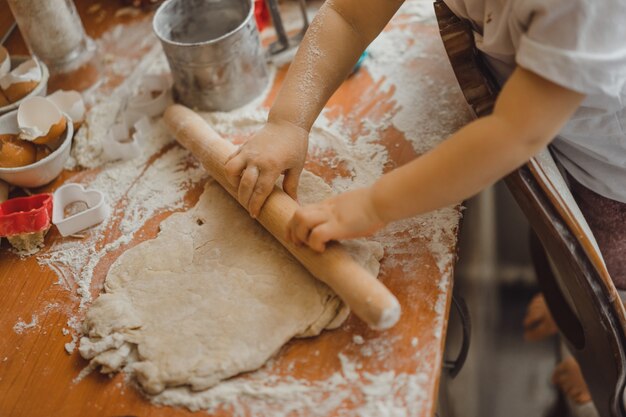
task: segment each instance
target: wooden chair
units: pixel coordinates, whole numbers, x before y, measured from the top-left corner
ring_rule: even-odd
[[[546,150],[506,177],[505,182],[528,220],[543,249],[537,245],[532,251],[540,287],[565,343],[579,364],[599,414],[603,417],[626,417],[624,390],[626,383],[626,315],[623,305],[611,280],[595,240],[567,187],[550,153]],[[480,117],[491,113],[499,88],[475,47],[472,29],[468,23],[456,17],[442,1],[436,1],[435,9],[443,43],[462,91],[475,116]]]

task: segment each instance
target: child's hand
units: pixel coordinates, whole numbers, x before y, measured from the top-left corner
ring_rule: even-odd
[[[238,187],[238,200],[250,213],[254,218],[258,215],[265,201],[273,189],[277,178],[284,173],[285,177],[283,183],[284,191],[293,198],[297,200],[297,189],[300,176],[305,161],[308,144],[308,131],[287,122],[268,122],[264,127],[238,149],[225,163],[225,169],[231,184]]]
[[[383,227],[384,223],[376,212],[373,202],[371,188],[364,188],[342,194],[319,203],[303,207],[297,210],[288,225],[287,240],[298,245],[305,243],[317,252],[324,252],[327,241],[361,237],[369,235]]]

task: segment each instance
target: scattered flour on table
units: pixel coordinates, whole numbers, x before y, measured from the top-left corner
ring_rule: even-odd
[[[389,371],[379,373],[359,372],[360,362],[344,354],[338,354],[342,370],[321,381],[302,380],[291,377],[278,376],[271,372],[272,363],[252,374],[226,381],[208,390],[200,392],[192,392],[186,388],[169,389],[149,399],[159,404],[185,406],[193,411],[202,410],[213,412],[222,407],[232,416],[259,415],[270,415],[274,417],[287,417],[295,414],[316,417],[323,417],[335,412],[340,416],[381,417],[400,417],[419,416],[423,411],[418,407],[407,407],[407,399],[414,404],[426,399],[428,394],[422,387],[428,382],[428,375],[424,373],[408,374]],[[345,403],[351,403],[356,406],[351,410],[338,407]]]
[[[412,144],[418,154],[426,152],[446,137],[442,132],[452,133],[470,120],[470,114],[466,109],[463,117],[459,117],[459,106],[464,100],[455,81],[451,79],[446,84],[435,78],[441,74],[430,74],[422,70],[434,61],[443,61],[445,65],[449,64],[440,40],[431,36],[427,37],[428,42],[424,42],[413,32],[401,26],[393,26],[372,42],[368,49],[369,57],[364,61],[363,69],[368,71],[374,80],[381,83],[378,87],[378,91],[393,91],[393,98],[398,102],[398,110],[391,119],[393,126],[404,133],[406,137]],[[395,19],[399,22],[409,22],[413,19],[430,22],[436,26],[432,2],[426,0],[406,1]],[[424,97],[438,97],[435,107],[431,99],[426,101]],[[412,65],[398,65],[399,62],[414,64]],[[450,94],[451,90],[457,94]]]
[[[107,164],[95,177],[81,182],[89,188],[101,190],[107,194],[107,202],[122,202],[121,206],[113,208],[111,216],[100,225],[86,232],[86,238],[77,240],[66,239],[56,243],[46,252],[38,258],[40,264],[51,266],[59,276],[59,280],[69,288],[75,288],[80,298],[81,307],[91,300],[91,280],[96,266],[106,254],[131,242],[135,234],[148,220],[161,211],[178,209],[182,207],[182,199],[190,186],[202,180],[206,175],[199,165],[193,160],[187,151],[179,147],[168,147],[158,155],[157,150],[165,147],[171,140],[165,131],[165,127],[159,122],[155,125],[143,156],[130,161]],[[117,237],[108,243],[101,243],[106,233]],[[148,159],[157,158],[148,166]]]
[[[43,327],[46,317],[51,311],[61,309],[61,304],[54,302],[45,304],[42,308],[37,309],[35,313],[31,314],[31,318],[30,322],[25,322],[20,316],[14,325],[12,330],[17,334],[23,334],[34,329],[43,329],[39,331],[45,335],[47,331]]]
[[[60,285],[77,294],[81,310],[98,290],[92,282],[94,271],[105,256],[130,244],[146,221],[161,212],[182,209],[186,190],[202,181],[206,174],[188,152],[173,143],[160,120],[153,120],[151,133],[142,156],[127,162],[106,162],[102,157],[101,139],[119,116],[129,90],[133,91],[142,73],[164,73],[166,64],[160,49],[154,46],[137,68],[121,61],[116,71],[128,75],[125,84],[107,97],[95,97],[84,127],[79,131],[68,167],[97,168],[91,173],[76,177],[82,184],[105,191],[109,202],[119,202],[108,220],[85,233],[84,239],[63,239],[38,256],[39,263],[56,271]],[[385,359],[391,352],[394,341],[383,337],[365,340],[362,336],[354,336],[353,346],[357,346],[357,356],[340,353],[341,370],[320,381],[300,380],[292,377],[275,375],[272,361],[256,372],[232,379],[206,391],[192,392],[185,388],[169,389],[151,399],[156,403],[183,406],[196,410],[214,410],[224,406],[233,416],[264,415],[283,417],[302,412],[312,416],[325,416],[345,403],[359,404],[355,410],[338,410],[339,416],[356,415],[362,417],[405,417],[422,415],[423,409],[406,404],[424,404],[429,395],[430,364],[420,364],[416,372],[409,374],[386,371],[375,373],[361,372],[363,358]],[[323,113],[312,128],[310,150],[326,164],[347,174],[334,179],[330,185],[337,192],[369,185],[382,175],[388,158],[388,151],[380,142],[379,132],[392,126],[404,133],[419,155],[443,139],[441,132],[452,132],[465,121],[458,118],[458,111],[434,108],[422,98],[433,89],[444,90],[448,87],[399,64],[399,62],[440,59],[416,39],[406,27],[391,27],[370,46],[370,54],[362,69],[368,71],[380,91],[391,91],[398,108],[380,121],[363,120],[361,134],[356,137],[345,129],[346,122]],[[450,284],[454,254],[450,252],[450,244],[455,242],[455,232],[460,216],[459,208],[451,207],[393,224],[375,236],[383,244],[390,263],[396,262],[407,271],[414,269],[409,260],[394,260],[415,251],[415,239],[425,243],[443,277],[439,282],[440,294],[432,308],[441,316],[433,325],[435,337],[441,337],[447,289]],[[267,110],[257,110],[265,95],[250,105],[230,113],[208,113],[203,116],[224,136],[252,134],[266,121]],[[404,23],[432,21],[430,1],[406,1],[398,18]],[[66,344],[66,351],[73,352],[81,320],[72,316],[66,325],[73,339]],[[37,317],[31,323],[17,322],[15,331],[37,325]],[[86,367],[75,380],[79,380],[93,370]],[[120,38],[121,33],[111,33],[109,41]],[[410,346],[417,347],[417,338],[412,338]],[[418,359],[425,351],[417,349],[415,354]]]
[[[360,344],[360,353],[365,357],[371,358],[372,357],[379,361],[383,361],[392,349],[395,343],[397,343],[400,339],[398,335],[391,337],[386,335],[381,337],[370,339],[369,338],[366,344],[365,342]]]
[[[88,113],[85,124],[76,135],[71,158],[66,168],[81,167],[96,168],[93,174],[79,175],[77,179],[69,178],[70,182],[79,182],[87,187],[104,191],[108,204],[115,205],[109,218],[99,225],[86,231],[83,239],[67,238],[57,242],[37,258],[40,265],[50,267],[59,277],[58,283],[78,294],[81,309],[91,300],[93,272],[104,256],[130,243],[143,225],[157,213],[183,208],[183,198],[189,188],[206,178],[206,173],[187,151],[175,144],[160,119],[152,119],[148,138],[143,145],[143,154],[133,160],[109,162],[102,155],[102,140],[112,124],[119,120],[123,104],[129,91],[135,88],[135,84],[126,84],[116,90],[108,99],[100,98]],[[136,69],[143,73],[160,73],[165,69],[164,59],[159,49],[153,49]],[[76,345],[76,334],[80,326],[80,321],[72,317],[67,324],[73,330],[72,339],[65,347],[68,352],[72,352]],[[137,74],[130,74],[129,80],[139,81]],[[106,235],[114,237],[105,243],[104,239]]]
[[[67,238],[56,243],[37,258],[40,265],[49,267],[58,275],[58,283],[75,292],[79,298],[81,310],[92,298],[92,279],[96,267],[107,254],[129,244],[143,225],[157,213],[183,208],[183,198],[189,188],[205,179],[207,175],[198,162],[184,149],[177,145],[167,132],[165,125],[157,118],[152,120],[148,138],[143,144],[142,155],[129,161],[107,161],[103,154],[102,142],[113,124],[120,122],[128,95],[136,90],[141,74],[161,74],[167,70],[167,62],[159,46],[152,48],[123,84],[108,97],[96,97],[83,126],[76,134],[71,156],[66,165],[67,170],[79,167],[96,169],[95,173],[77,180],[84,185],[105,192],[108,203],[120,204],[113,208],[111,215],[101,224],[86,231],[84,239]],[[70,320],[67,325],[73,330],[72,341],[66,344],[65,349],[71,354],[76,345],[76,333],[80,331],[80,320]],[[241,110],[245,111],[258,106],[269,92],[269,86],[260,96]],[[113,240],[103,243],[106,235],[114,236]],[[270,72],[270,85],[276,71],[272,68]],[[77,181],[70,177],[69,182]]]
[[[31,321],[27,323],[20,318],[18,320],[13,327],[14,332],[17,334],[21,334],[25,332],[26,330],[34,328],[38,325],[38,316],[36,315],[32,315],[31,317]]]

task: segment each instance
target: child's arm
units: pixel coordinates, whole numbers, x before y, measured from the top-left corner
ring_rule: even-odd
[[[383,176],[371,187],[357,190],[332,198],[321,203],[300,209],[291,220],[289,239],[297,243],[305,243],[318,251],[323,251],[328,240],[351,238],[370,234],[387,223],[459,202],[477,193],[520,166],[548,144],[557,134],[583,100],[583,95],[559,86],[522,68],[518,67],[505,85],[497,101],[492,115],[479,119],[467,125],[431,151],[409,163]]]
[[[322,7],[309,28],[292,64],[279,94],[270,112],[267,125],[230,157],[225,167],[232,184],[239,187],[238,200],[253,216],[257,215],[279,176],[285,173],[283,185],[286,192],[295,198],[299,178],[303,167],[308,145],[308,132],[328,99],[350,72],[365,48],[382,30],[402,3],[402,0],[328,0]]]

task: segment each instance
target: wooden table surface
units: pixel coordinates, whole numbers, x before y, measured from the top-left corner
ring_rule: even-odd
[[[158,407],[152,404],[137,390],[124,382],[123,374],[112,377],[93,372],[79,382],[72,381],[87,364],[76,351],[67,355],[63,345],[72,339],[63,333],[69,318],[80,314],[77,296],[57,283],[57,277],[52,270],[39,266],[36,256],[21,258],[11,252],[5,239],[0,250],[0,386],[0,416],[23,417],[54,416],[173,416],[206,415],[202,412],[192,413],[182,408]],[[393,370],[396,374],[421,375],[420,394],[397,399],[410,416],[432,416],[435,411],[452,287],[451,280],[456,252],[456,236],[458,224],[442,224],[440,231],[430,223],[422,231],[418,220],[411,231],[393,232],[395,242],[383,259],[380,279],[396,294],[403,308],[402,320],[393,329],[381,333],[372,331],[352,315],[338,330],[325,332],[317,338],[291,341],[279,353],[272,368],[278,373],[305,380],[321,381],[342,369],[338,354],[343,354],[360,364],[359,374]],[[445,116],[444,131],[436,133],[443,138],[468,120],[469,115],[443,51],[435,23],[409,19],[398,23],[423,43],[424,58],[403,64],[415,69],[416,76],[428,77],[430,84],[418,92],[429,105],[422,107],[416,117],[424,121]],[[390,90],[381,89],[382,79],[375,79],[367,70],[367,66],[345,82],[326,107],[328,117],[343,118],[353,141],[365,132],[361,120],[379,120],[400,109],[393,90],[411,86],[396,86]],[[96,39],[115,25],[128,24],[150,26],[149,16],[115,17],[118,2],[101,2],[98,11],[94,12],[96,2],[76,0],[76,4],[89,34]],[[406,139],[402,131],[390,124],[378,132],[389,157],[387,170],[417,157],[420,146]],[[130,242],[104,257],[95,269],[91,290],[96,295],[104,280],[109,266],[125,250],[156,235],[159,223],[172,212],[160,212],[147,222]],[[351,415],[348,410],[357,409],[364,395],[354,386],[354,394],[338,406],[333,415]],[[50,185],[39,191],[52,191],[69,178],[76,182],[91,172],[66,172]],[[306,166],[327,180],[338,174],[314,159]],[[11,53],[24,53],[25,49],[17,30],[6,44]],[[200,185],[190,188],[184,198],[184,209],[194,205],[203,189]],[[287,68],[282,67],[276,75],[274,85],[263,106],[271,104]],[[13,328],[20,319],[27,322],[35,315],[38,319],[36,326],[17,333]],[[382,342],[387,347],[382,355],[362,355],[363,346],[379,346]],[[441,234],[448,236],[438,254],[433,252],[431,242]],[[46,236],[46,249],[62,239],[55,229]],[[139,61],[143,51],[124,51]],[[9,12],[5,3],[0,0],[0,17]],[[363,336],[364,344],[358,345],[353,342],[354,335]],[[228,408],[213,415],[230,416]],[[114,202],[117,208],[123,207],[124,201]],[[424,222],[437,221],[435,215]]]
[[[5,0],[0,0],[0,10],[4,11],[0,15],[0,40],[7,34],[9,30],[13,25],[14,21],[12,14],[8,10],[8,6]]]

